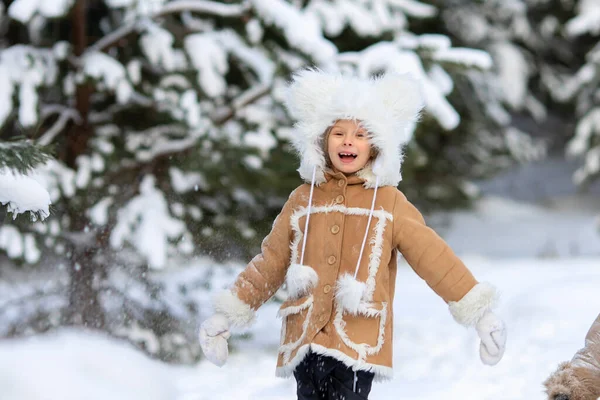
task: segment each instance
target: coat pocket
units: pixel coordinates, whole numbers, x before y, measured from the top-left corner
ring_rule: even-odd
[[[283,320],[282,325],[280,347],[279,352],[284,354],[284,358],[289,358],[290,354],[300,345],[306,336],[313,308],[314,295],[309,295],[297,299],[285,301],[280,308],[278,314]]]
[[[334,323],[335,329],[343,343],[354,350],[359,354],[359,358],[364,360],[366,356],[377,354],[381,349],[386,338],[384,336],[388,312],[387,307],[387,302],[370,302],[360,304],[357,314],[355,315],[344,313],[341,307],[337,307]]]

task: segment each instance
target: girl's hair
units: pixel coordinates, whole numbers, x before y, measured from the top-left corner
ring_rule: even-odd
[[[328,153],[328,142],[329,136],[335,124],[335,123],[326,128],[326,129],[321,137],[321,147],[324,153],[326,168],[331,169],[332,169],[333,165],[332,166],[331,160]]]
[[[330,169],[333,167],[331,160],[328,153],[328,142],[329,136],[337,120],[325,130],[321,136],[321,146],[325,157],[326,167]],[[370,149],[370,160],[374,160],[379,154],[379,152],[377,148],[371,144]],[[357,122],[360,124],[360,121]]]

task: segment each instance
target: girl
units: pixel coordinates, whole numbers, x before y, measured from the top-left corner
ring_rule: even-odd
[[[306,182],[292,193],[262,244],[261,251],[238,276],[231,289],[217,295],[215,299],[215,314],[203,323],[200,330],[200,341],[206,357],[219,366],[225,364],[230,327],[244,327],[253,322],[255,311],[285,283],[289,297],[279,309],[283,322],[276,374],[283,377],[294,375],[297,381],[297,399],[367,399],[373,381],[392,378],[392,328],[397,258],[399,252],[415,271],[449,306],[450,313],[460,324],[475,327],[481,339],[480,354],[484,363],[494,366],[503,356],[506,337],[504,323],[491,311],[497,294],[491,285],[477,282],[471,273],[437,234],[426,226],[420,213],[397,188],[399,182],[402,147],[410,138],[410,126],[415,123],[422,106],[420,92],[416,83],[403,76],[392,74],[367,80],[310,70],[295,75],[288,91],[287,106],[292,116],[297,119],[294,146],[301,158],[299,173]]]

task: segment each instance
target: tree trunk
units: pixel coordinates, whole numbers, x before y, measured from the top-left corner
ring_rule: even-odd
[[[69,274],[70,278],[68,321],[73,324],[98,329],[104,328],[104,313],[98,298],[98,289],[95,284],[95,280],[100,278],[100,273],[103,266],[98,264],[94,257],[98,244],[90,234],[84,233],[89,222],[85,214],[85,207],[77,207],[72,201],[68,208],[72,233],[69,246],[70,254]],[[75,170],[77,158],[86,152],[89,140],[94,133],[88,122],[88,117],[90,106],[91,87],[85,83],[79,85],[76,90],[76,107],[82,119],[81,124],[71,124],[66,135],[66,144],[63,155],[64,162],[71,168]],[[72,10],[71,16],[72,26],[72,42],[75,54],[78,58],[83,54],[87,46],[87,29],[86,20],[87,0],[77,0]]]
[[[102,329],[104,326],[104,313],[98,298],[98,291],[94,284],[95,277],[98,269],[93,259],[93,253],[89,248],[83,249],[78,249],[75,245],[72,249],[70,261],[71,265],[69,270],[70,274],[69,311],[69,323],[76,325],[82,325],[89,328]]]

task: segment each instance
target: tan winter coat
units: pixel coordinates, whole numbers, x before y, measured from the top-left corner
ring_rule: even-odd
[[[327,173],[325,184],[315,188],[304,263],[316,270],[318,281],[311,291],[299,298],[286,301],[281,307],[279,313],[283,320],[277,372],[278,376],[289,376],[310,348],[316,352],[332,356],[355,368],[374,371],[378,378],[390,378],[392,374],[393,305],[398,251],[402,254],[418,275],[446,302],[458,302],[477,284],[471,273],[437,234],[426,226],[420,213],[397,188],[388,186],[378,189],[375,211],[368,235],[368,244],[359,269],[358,280],[367,283],[368,300],[363,302],[357,315],[346,315],[335,299],[336,282],[343,272],[353,273],[358,258],[374,191],[363,187],[364,180],[355,175],[348,178],[341,173]],[[243,303],[255,311],[274,294],[284,282],[290,264],[299,263],[310,185],[304,184],[293,192],[262,245],[262,253],[254,258],[236,280],[232,293]],[[234,313],[230,305],[234,301],[226,294],[217,304],[217,309],[243,325],[252,319],[250,313]],[[483,311],[466,304],[462,309],[457,306],[454,315],[460,321],[467,321],[471,316],[465,313],[473,308],[479,316]],[[478,292],[485,293],[492,290],[482,285]]]
[[[570,362],[561,363],[558,368],[544,383],[549,400],[597,400],[600,396],[600,315],[598,315],[588,332],[585,339],[585,346],[576,353]]]

